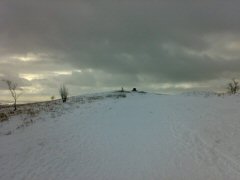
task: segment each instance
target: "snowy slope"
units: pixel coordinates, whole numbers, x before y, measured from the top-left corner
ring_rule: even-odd
[[[240,180],[240,121],[239,116],[240,96],[231,96],[219,97],[215,96],[173,95],[175,96],[131,93],[125,98],[101,98],[83,103],[76,102],[58,106],[59,111],[53,112],[42,112],[36,117],[34,123],[24,128],[19,128],[9,135],[0,134],[0,180],[6,180],[63,180],[67,179],[80,180],[205,180]],[[8,123],[22,117],[18,116],[12,118],[9,122],[1,125],[0,130],[8,128]]]

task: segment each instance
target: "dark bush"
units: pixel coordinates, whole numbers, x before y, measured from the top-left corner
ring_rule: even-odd
[[[68,96],[68,90],[65,85],[62,85],[59,90],[60,95],[63,102],[64,104],[67,100]]]
[[[4,113],[0,113],[0,122],[7,121],[8,120],[8,116]]]
[[[231,94],[236,94],[238,92],[239,88],[239,83],[236,79],[232,79],[232,83],[231,81],[228,85],[228,89]]]

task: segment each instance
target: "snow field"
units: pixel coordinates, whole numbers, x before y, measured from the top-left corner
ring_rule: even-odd
[[[0,180],[14,179],[19,180],[46,180],[54,179],[63,180],[67,179],[80,180],[185,180],[240,180],[240,124],[239,113],[240,98],[236,96],[227,96],[223,97],[211,96],[160,95],[131,93],[125,98],[106,98],[83,104],[73,103],[62,105],[61,112],[42,112],[37,116],[38,120],[30,126],[16,130],[11,135],[0,135]],[[0,127],[0,131],[8,126],[7,124]]]

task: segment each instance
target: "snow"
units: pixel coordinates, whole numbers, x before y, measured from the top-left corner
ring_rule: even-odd
[[[240,96],[201,96],[192,94],[184,95],[166,95],[127,93],[127,98],[118,98],[105,93],[86,97],[76,97],[66,104],[59,103],[55,104],[51,111],[41,110],[36,116],[20,115],[12,116],[8,122],[1,123],[0,128],[0,180],[48,180],[52,179],[63,180],[67,179],[80,180],[186,180],[240,180],[240,127],[239,110]],[[18,126],[29,117],[33,121],[27,126]]]

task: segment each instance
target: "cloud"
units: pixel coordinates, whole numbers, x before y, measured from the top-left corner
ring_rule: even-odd
[[[215,80],[229,79],[233,76],[239,76],[240,60],[240,35],[239,10],[240,2],[231,0],[222,2],[217,0],[205,1],[176,0],[166,1],[147,0],[116,1],[104,0],[100,1],[94,0],[47,1],[25,0],[20,1],[14,0],[1,0],[0,5],[0,74],[8,75],[14,73],[18,78],[22,74],[35,74],[43,78],[31,79],[32,82],[51,88],[61,81],[65,82],[74,86],[82,86],[90,88],[100,88],[122,86],[135,86],[148,87],[152,86],[161,88],[166,83],[176,84],[193,83],[210,83]],[[69,71],[72,75],[53,75],[52,72]],[[171,85],[172,89],[178,87]]]
[[[17,84],[18,89],[22,89],[20,88],[30,86],[32,85],[31,82],[26,79],[22,78],[20,78],[17,76],[13,74],[11,75],[7,75],[9,76],[4,75],[0,75],[0,90],[8,90],[8,87],[5,81],[8,80],[9,80]]]

